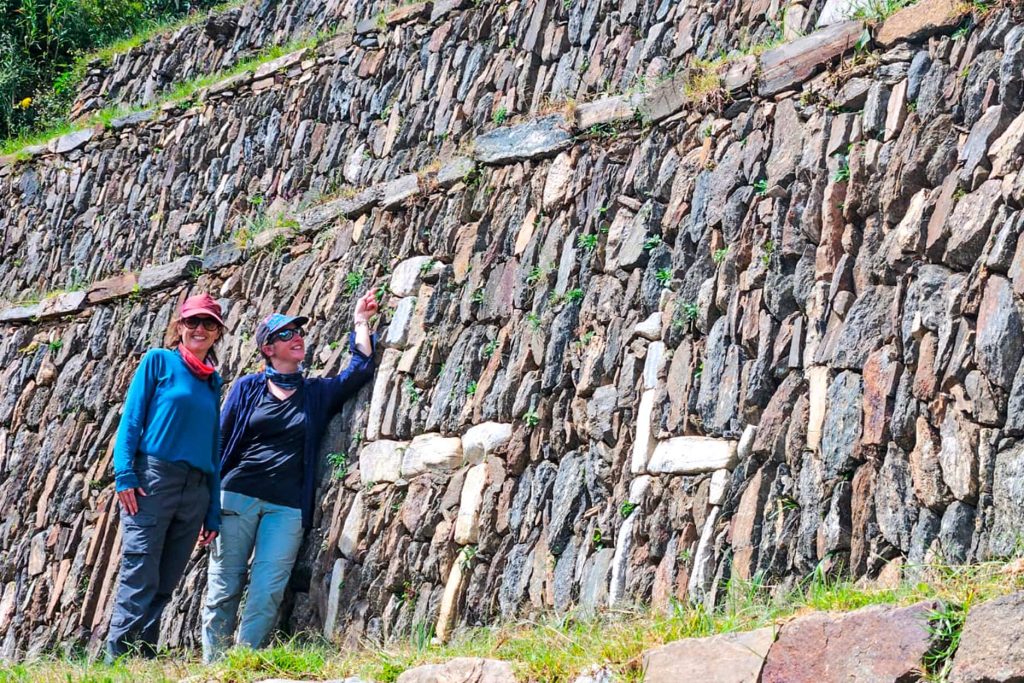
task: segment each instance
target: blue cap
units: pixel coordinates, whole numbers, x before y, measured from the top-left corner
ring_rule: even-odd
[[[278,313],[273,313],[266,317],[258,326],[256,332],[256,338],[257,346],[261,347],[267,344],[270,337],[276,332],[293,322],[296,326],[303,326],[308,322],[308,318],[303,316],[290,316]]]

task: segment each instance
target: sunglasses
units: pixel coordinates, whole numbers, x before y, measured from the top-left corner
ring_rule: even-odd
[[[286,329],[276,332],[270,337],[269,342],[283,341],[287,342],[297,336],[304,339],[305,332],[301,327],[293,329]]]
[[[216,320],[212,318],[191,316],[182,319],[181,321],[187,329],[193,330],[202,325],[205,330],[209,331],[213,331],[220,328],[220,323]]]

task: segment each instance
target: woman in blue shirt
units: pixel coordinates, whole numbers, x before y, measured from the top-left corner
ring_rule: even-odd
[[[203,660],[210,663],[232,644],[241,596],[250,573],[246,601],[238,626],[237,643],[252,648],[262,647],[275,624],[278,610],[303,538],[303,531],[312,525],[317,454],[328,420],[374,375],[373,346],[368,323],[378,305],[372,290],[357,302],[349,342],[352,359],[346,368],[334,378],[307,378],[301,367],[306,354],[303,326],[308,318],[273,314],[261,322],[256,331],[256,343],[267,364],[265,371],[238,379],[226,400],[221,417],[222,446],[221,473],[223,483],[221,534],[213,546],[208,573],[207,595],[203,616]]]
[[[112,659],[128,654],[155,656],[161,615],[180,579],[197,539],[205,546],[216,537],[220,523],[219,431],[218,408],[222,380],[214,369],[215,357],[212,348],[224,329],[221,308],[209,294],[190,297],[182,304],[176,330],[180,341],[175,349],[152,349],[145,354],[130,384],[120,421],[113,457],[116,491],[121,504],[122,553],[119,582],[108,635],[108,656]]]

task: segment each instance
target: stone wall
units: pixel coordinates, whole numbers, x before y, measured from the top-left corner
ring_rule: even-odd
[[[503,4],[448,0],[428,4],[391,2],[286,0],[278,3],[242,3],[159,39],[114,57],[108,65],[98,61],[90,65],[73,107],[75,117],[112,104],[147,105],[176,83],[225,69],[270,47],[338,28],[363,28],[359,47],[376,48],[381,42],[369,32],[391,14],[427,13],[436,21],[453,10],[474,8],[472,15],[484,26],[492,24],[506,26],[503,44],[483,45],[483,59],[470,48],[462,57],[486,63],[499,51],[530,67],[545,66],[550,72],[552,96],[584,97],[606,89],[632,87],[640,77],[656,78],[685,57],[705,59],[725,50],[745,47],[776,38],[785,24],[790,35],[812,31],[825,3],[815,0],[783,10],[777,1],[719,3],[711,7],[700,3],[659,4],[631,2],[624,5],[596,0]],[[612,70],[601,67],[602,57],[614,55],[627,61]],[[481,42],[492,40],[484,27]]]
[[[345,34],[208,89],[199,105],[144,113],[102,129],[70,134],[0,167],[5,242],[0,277],[11,304],[1,309],[0,509],[1,654],[11,657],[75,641],[97,644],[105,633],[119,542],[109,458],[121,400],[139,354],[163,341],[177,302],[190,291],[213,291],[229,311],[222,370],[229,379],[258,367],[251,339],[257,319],[271,309],[310,314],[313,372],[343,368],[352,305],[367,287],[387,287],[377,379],[332,424],[324,445],[319,512],[295,575],[288,624],[343,640],[452,629],[544,610],[593,609],[630,601],[714,600],[731,577],[785,585],[822,566],[862,576],[929,561],[959,562],[1015,553],[1021,539],[1022,430],[1020,166],[1024,30],[1007,10],[994,11],[968,32],[960,8],[929,0],[873,28],[874,44],[854,52],[865,27],[842,20],[776,47],[723,59],[717,87],[696,88],[699,64],[646,89],[551,106],[558,69],[515,55],[571,40],[574,23],[551,22],[564,5],[450,8],[409,5],[386,15],[379,48],[356,47],[367,33]],[[194,645],[206,562],[198,556],[165,621],[167,643]],[[570,53],[600,72],[626,73],[641,55],[610,44]],[[625,16],[658,16],[660,8],[642,4]],[[669,25],[663,44],[682,39]]]

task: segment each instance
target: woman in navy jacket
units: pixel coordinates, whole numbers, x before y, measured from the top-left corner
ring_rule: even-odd
[[[303,327],[307,318],[273,313],[258,326],[255,340],[266,362],[266,371],[238,379],[227,398],[221,413],[221,529],[213,547],[208,573],[207,595],[203,617],[203,659],[210,663],[232,644],[239,604],[252,557],[246,603],[238,625],[237,644],[255,648],[262,647],[275,624],[278,610],[304,534],[312,523],[319,445],[329,419],[374,375],[373,346],[368,321],[378,307],[372,290],[357,302],[349,341],[352,357],[348,366],[334,378],[305,378],[302,365],[306,352]]]

